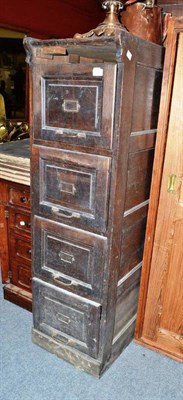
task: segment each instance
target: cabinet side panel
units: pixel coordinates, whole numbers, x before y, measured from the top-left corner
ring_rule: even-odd
[[[0,239],[1,237],[0,244],[0,264],[2,272],[2,281],[3,283],[7,283],[9,280],[8,276],[9,266],[8,246],[7,226],[7,219],[5,216],[5,207],[0,205]]]

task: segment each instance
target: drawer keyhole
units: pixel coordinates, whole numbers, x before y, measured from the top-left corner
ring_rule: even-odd
[[[24,196],[25,197],[21,197],[20,200],[22,203],[27,203],[28,202],[28,198]]]

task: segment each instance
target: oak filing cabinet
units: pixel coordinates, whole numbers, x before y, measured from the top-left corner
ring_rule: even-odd
[[[161,47],[140,39],[124,31],[113,38],[50,40],[41,41],[27,37],[24,42],[32,74],[32,146],[31,153],[33,244],[33,341],[83,370],[98,377],[111,364],[133,337],[136,314],[139,283],[154,149],[161,84],[163,52]]]

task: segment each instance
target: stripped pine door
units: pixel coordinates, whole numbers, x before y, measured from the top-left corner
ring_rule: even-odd
[[[183,33],[178,34],[178,44],[171,104],[166,148],[159,202],[155,232],[147,297],[144,318],[141,341],[150,346],[160,350],[177,359],[183,361],[183,95]]]

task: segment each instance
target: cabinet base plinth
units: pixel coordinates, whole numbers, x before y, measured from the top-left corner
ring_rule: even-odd
[[[3,287],[4,295],[4,299],[9,301],[29,311],[32,311],[32,294],[25,291],[11,284],[8,284]]]
[[[54,354],[58,357],[68,362],[79,369],[92,375],[99,378],[101,374],[102,365],[99,361],[95,360],[88,356],[74,349],[72,349],[65,345],[56,341],[52,338],[40,332],[33,328],[32,331],[32,341],[36,344],[50,352]]]

